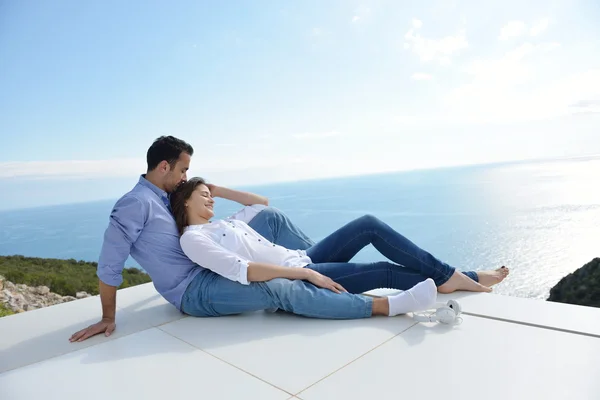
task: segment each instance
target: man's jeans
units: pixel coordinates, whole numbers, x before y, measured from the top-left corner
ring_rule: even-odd
[[[372,298],[359,294],[377,288],[389,288],[405,290],[431,276],[439,287],[454,273],[454,268],[440,261],[414,244],[374,217],[366,216],[354,220],[318,243],[311,246],[312,241],[282,213],[270,207],[258,215],[248,224],[268,239],[292,249],[306,249],[314,263],[306,267],[326,275],[342,285],[349,293],[338,294],[315,286],[308,282],[279,278],[264,282],[251,282],[248,286],[232,281],[208,270],[200,272],[189,286],[182,299],[182,308],[185,313],[196,316],[219,316],[259,310],[278,309],[308,317],[335,319],[350,319],[371,317]],[[352,257],[368,244],[372,244],[385,256],[395,262],[359,263],[349,263]]]

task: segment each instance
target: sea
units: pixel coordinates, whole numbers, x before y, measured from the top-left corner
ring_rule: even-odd
[[[346,223],[365,214],[375,215],[422,248],[460,270],[479,270],[495,268],[505,265],[511,269],[511,274],[505,281],[494,287],[494,293],[520,297],[546,299],[550,289],[563,277],[600,255],[600,155],[574,158],[456,167],[272,184],[252,187],[238,187],[268,196],[272,205],[283,211],[310,237],[318,241]],[[0,255],[13,255],[97,261],[110,211],[115,200],[13,210],[0,212]],[[227,200],[217,199],[215,206],[217,217],[227,216],[241,207]],[[367,262],[386,260],[371,246],[367,246],[352,261]],[[126,266],[139,266],[130,257]]]

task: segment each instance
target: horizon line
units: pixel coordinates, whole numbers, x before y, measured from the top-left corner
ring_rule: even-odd
[[[231,185],[243,190],[247,190],[251,188],[262,188],[285,184],[312,182],[320,182],[338,179],[348,179],[362,177],[386,175],[398,173],[405,173],[425,171],[429,171],[475,167],[489,167],[505,165],[516,165],[520,164],[565,161],[581,159],[591,159],[600,158],[600,153],[592,153],[573,156],[564,156],[546,157],[526,159],[519,159],[489,162],[490,163],[469,163],[455,164],[433,167],[425,167],[383,171],[360,174],[356,174],[332,176],[320,178],[309,178],[286,181],[277,181],[259,184],[247,185]],[[110,197],[100,198],[93,200],[80,201],[61,203],[51,203],[43,205],[0,209],[0,214],[16,211],[31,210],[76,205],[98,203],[110,201],[116,201],[120,196],[112,196]],[[130,177],[136,179],[140,174]],[[116,179],[128,179],[130,178],[120,177]],[[105,179],[110,177],[100,178],[97,179]]]

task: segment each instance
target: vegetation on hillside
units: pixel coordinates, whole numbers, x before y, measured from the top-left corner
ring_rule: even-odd
[[[561,279],[550,291],[549,301],[559,302],[580,305],[595,307],[600,307],[600,258],[595,258],[577,270]]]
[[[29,286],[47,286],[51,291],[64,296],[68,295],[75,296],[76,292],[83,291],[93,295],[98,294],[98,279],[96,275],[97,262],[78,261],[73,259],[64,260],[44,258],[26,257],[19,255],[13,256],[0,256],[0,272],[7,280],[17,284],[25,284]],[[123,272],[123,284],[118,288],[124,288],[152,281],[148,274],[136,268],[125,268]]]
[[[0,301],[0,318],[3,317],[14,314],[9,308],[2,303]]]

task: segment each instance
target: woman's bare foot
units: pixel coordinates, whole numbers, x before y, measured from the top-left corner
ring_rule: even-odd
[[[503,266],[504,267],[499,268],[495,270],[485,271],[476,271],[478,277],[479,283],[485,286],[490,287],[494,285],[499,283],[507,277],[509,273],[509,269]]]
[[[451,278],[445,283],[437,288],[439,293],[451,293],[455,291],[460,290],[476,292],[491,292],[492,290],[488,287],[481,284],[477,282],[465,275],[461,272],[456,269]]]

